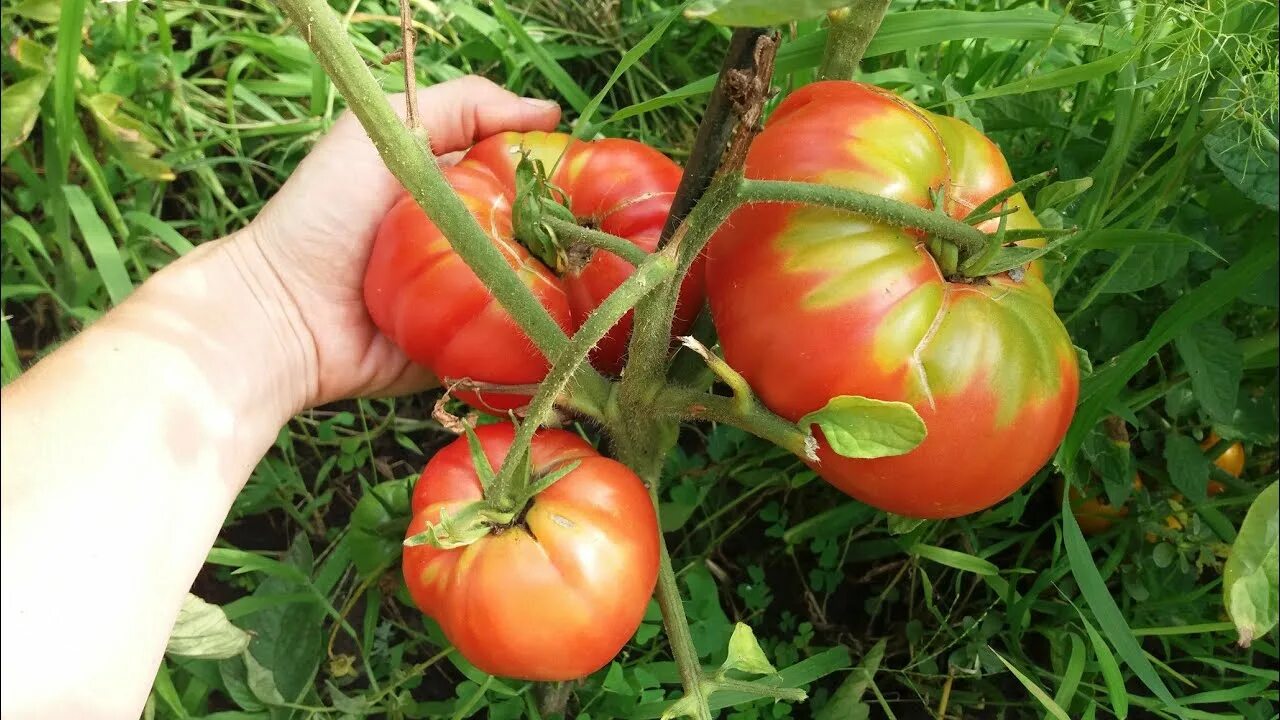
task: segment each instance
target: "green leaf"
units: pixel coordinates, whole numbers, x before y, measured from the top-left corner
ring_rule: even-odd
[[[1092,187],[1094,180],[1090,177],[1084,177],[1076,179],[1065,180],[1052,183],[1040,190],[1036,197],[1035,206],[1039,211],[1050,208],[1063,209],[1072,201]]]
[[[848,4],[848,0],[697,0],[685,12],[685,16],[690,19],[707,21],[720,25],[746,27],[758,27],[782,24],[793,21],[818,17],[828,11]]]
[[[833,450],[842,457],[859,458],[874,458],[901,455],[911,451],[925,439],[927,431],[923,420],[910,404],[896,401],[885,401],[857,396],[840,396],[831,399],[823,409],[805,415],[798,423],[803,429],[817,423]]]
[[[221,607],[211,604],[188,592],[169,637],[166,649],[166,654],[195,659],[217,660],[235,657],[247,648],[251,638],[249,634],[231,623]]]
[[[1066,667],[1062,674],[1062,680],[1054,697],[1054,702],[1069,711],[1072,699],[1083,675],[1086,659],[1086,654],[1083,643],[1078,634],[1072,632],[1066,634],[1070,641],[1071,649],[1066,663]]]
[[[112,303],[117,306],[133,291],[133,285],[128,273],[120,250],[107,227],[98,215],[92,202],[79,186],[64,186],[63,190],[67,204],[77,224]]]
[[[1084,625],[1098,662],[1099,669],[1103,676],[1114,713],[1121,720],[1127,717],[1128,709],[1128,693],[1117,661],[1101,635],[1087,620],[1077,607],[1076,611]]]
[[[829,701],[814,716],[814,720],[850,720],[857,717],[860,712],[866,714],[867,710],[861,699],[867,688],[872,682],[881,664],[886,646],[886,640],[882,638],[866,653],[857,667],[849,673],[847,677],[832,695]],[[864,709],[858,710],[859,705]]]
[[[1268,151],[1261,148],[1253,141],[1251,128],[1246,119],[1231,113],[1204,138],[1204,144],[1210,158],[1232,184],[1253,201],[1274,211],[1280,206],[1280,156],[1274,150]]]
[[[668,28],[680,15],[680,8],[677,7],[658,23],[634,46],[625,53],[604,85],[582,110],[578,118],[573,124],[572,135],[576,138],[583,138],[596,111],[615,84],[625,72],[646,55],[651,48],[664,36]]]
[[[22,364],[17,352],[16,346],[9,326],[7,317],[0,316],[0,385],[6,385],[22,373]]]
[[[615,693],[630,697],[635,696],[636,692],[634,688],[626,681],[624,671],[622,665],[615,661],[611,662],[602,685],[603,691]]]
[[[892,513],[886,513],[887,519],[887,528],[891,535],[899,536],[908,534],[928,521],[922,519],[909,517]]]
[[[913,555],[931,560],[959,570],[986,576],[999,575],[998,567],[986,560],[970,554],[922,543],[918,543],[910,548],[908,552]]]
[[[773,665],[769,662],[759,645],[752,629],[746,623],[738,622],[735,627],[729,641],[727,657],[720,669],[722,673],[729,670],[735,670],[756,675],[770,675],[777,672]]]
[[[1226,262],[1219,253],[1202,240],[1174,232],[1131,229],[1108,229],[1089,232],[1074,246],[1078,249],[1118,251],[1129,247],[1142,246],[1188,245]]]
[[[1128,257],[1122,260],[1120,266],[1108,280],[1102,291],[1106,293],[1124,293],[1135,292],[1155,286],[1174,276],[1178,272],[1186,267],[1190,249],[1179,245],[1165,246],[1139,245],[1133,247]]]
[[[1031,679],[997,652],[992,651],[998,659],[1051,715],[1059,720],[1072,720],[1065,711],[1042,689]]]
[[[61,0],[23,0],[12,7],[12,12],[20,16],[46,24],[51,24],[58,21],[60,14]]]
[[[791,546],[817,536],[834,536],[863,523],[871,518],[875,513],[875,509],[858,501],[849,501],[809,518],[788,528],[783,535],[784,542]]]
[[[1073,86],[1115,73],[1131,59],[1131,52],[1121,52],[1084,64],[1036,74],[996,87],[988,89],[965,96],[946,100],[937,104],[953,104],[1008,95],[1020,95]]]
[[[7,157],[10,152],[26,140],[39,117],[40,105],[50,82],[52,76],[46,73],[40,73],[7,86],[0,93],[0,161]]]
[[[1071,503],[1064,503],[1061,513],[1064,543],[1071,571],[1081,592],[1098,622],[1104,637],[1109,638],[1116,651],[1146,687],[1172,711],[1180,711],[1181,707],[1158,674],[1130,629],[1093,560],[1089,546],[1082,533],[1071,509]]]
[[[1175,338],[1175,345],[1187,368],[1196,399],[1212,420],[1219,422],[1229,422],[1236,408],[1236,401],[1243,370],[1243,358],[1233,333],[1216,320],[1207,320],[1197,323]]]
[[[464,423],[464,432],[467,439],[470,457],[474,468],[480,481],[482,489],[487,491],[495,479],[495,472],[478,438],[470,425]]]
[[[1207,487],[1212,468],[1210,460],[1193,439],[1186,435],[1172,434],[1167,437],[1164,454],[1171,482],[1190,502],[1199,504],[1207,501]]]
[[[590,101],[589,97],[581,87],[548,53],[542,45],[531,38],[519,21],[511,14],[503,0],[494,0],[492,7],[496,19],[514,38],[534,66],[561,94],[577,112],[581,113]]]
[[[1277,623],[1280,612],[1280,493],[1280,482],[1273,482],[1255,498],[1249,509],[1232,546],[1223,571],[1224,606],[1239,634],[1239,644],[1247,648],[1254,639],[1270,631]]]
[[[1244,256],[1200,286],[1184,295],[1157,317],[1145,338],[1122,353],[1106,366],[1098,369],[1081,382],[1080,402],[1074,420],[1056,456],[1056,464],[1066,472],[1074,468],[1079,450],[1084,439],[1127,383],[1150,359],[1158,350],[1192,325],[1209,316],[1243,292],[1260,273],[1274,266],[1280,251],[1280,244],[1265,241],[1257,244]]]
[[[391,566],[398,560],[403,551],[403,539],[410,520],[410,508],[408,482],[401,480],[382,482],[365,490],[352,512],[349,524],[349,543],[352,561],[361,577],[366,578]]]
[[[869,58],[954,41],[994,39],[1034,42],[1051,41],[1067,44],[1120,47],[1129,42],[1125,36],[1101,25],[1082,23],[1058,13],[1038,8],[1023,7],[1014,10],[978,11],[939,9],[892,12],[887,14],[863,56]],[[822,56],[827,34],[826,30],[803,35],[796,40],[783,45],[777,55],[775,77],[817,66]],[[711,75],[655,97],[621,109],[605,121],[611,123],[675,104],[687,98],[709,93],[714,87],[717,76]]]

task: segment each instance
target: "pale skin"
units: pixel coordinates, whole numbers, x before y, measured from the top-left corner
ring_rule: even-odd
[[[362,304],[361,281],[378,223],[402,192],[352,115],[340,118],[256,219],[240,232],[202,245],[141,285],[132,296],[6,387],[1,395],[0,610],[3,626],[0,713],[4,718],[137,718],[143,708],[179,608],[220,529],[234,498],[288,419],[301,410],[342,398],[398,394],[422,388],[432,380],[374,328]],[[489,135],[505,131],[553,130],[560,116],[555,103],[523,98],[472,76],[418,91],[419,116],[438,155],[454,153]],[[403,96],[392,96],[393,105],[403,109]]]

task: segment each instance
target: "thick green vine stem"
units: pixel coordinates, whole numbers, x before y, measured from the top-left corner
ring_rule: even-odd
[[[520,426],[502,466],[489,490],[490,500],[499,511],[516,511],[527,499],[527,477],[522,477],[520,471],[534,433],[547,419],[557,401],[586,360],[589,353],[611,328],[646,295],[663,285],[664,281],[672,276],[676,267],[673,250],[650,256],[591,313],[567,345],[553,361],[553,366],[532,400],[524,421]]]
[[[390,170],[449,241],[452,248],[484,282],[501,305],[547,358],[557,357],[568,343],[568,338],[509,265],[444,178],[434,158],[425,131],[416,135],[407,129],[388,102],[383,91],[356,50],[331,7],[323,0],[281,0],[280,4],[348,104]],[[579,388],[598,400],[583,405],[600,407],[608,391],[608,381],[588,367],[583,367]]]
[[[656,594],[664,620],[664,626],[680,673],[685,696],[682,700],[689,708],[688,715],[700,720],[712,720],[703,683],[703,674],[698,654],[693,642],[674,570],[665,539],[660,532],[660,556],[659,573]],[[656,508],[659,502],[656,478],[650,484],[651,498]]]
[[[959,251],[960,261],[983,251],[987,246],[988,236],[974,227],[938,212],[895,200],[856,190],[812,183],[747,179],[740,182],[739,198],[746,202],[779,202],[826,206],[858,213],[891,225],[922,230],[932,236],[951,243]]]
[[[585,227],[558,218],[544,217],[542,221],[557,237],[560,244],[572,259],[574,246],[579,246],[601,250],[614,254],[634,266],[640,266],[650,255],[629,241],[616,235]]]
[[[829,23],[828,36],[824,51],[824,56],[818,72],[818,80],[852,80],[862,58],[889,7],[890,0],[856,0],[848,6],[828,12]]]
[[[672,385],[664,388],[653,401],[653,410],[657,415],[685,420],[711,421],[725,424],[741,429],[781,447],[806,460],[817,461],[817,443],[812,434],[799,426],[771,412],[755,401],[745,408],[739,399],[714,395],[695,388]]]

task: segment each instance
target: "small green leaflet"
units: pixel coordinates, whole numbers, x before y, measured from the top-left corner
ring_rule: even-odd
[[[167,644],[166,653],[170,655],[203,660],[219,660],[235,657],[247,648],[251,639],[249,633],[232,624],[221,607],[207,602],[193,594],[188,593],[180,610]]]
[[[1175,345],[1187,368],[1196,399],[1212,419],[1218,422],[1229,422],[1233,417],[1236,407],[1238,390],[1243,370],[1243,356],[1233,333],[1218,321],[1210,319],[1196,323],[1174,339]]]
[[[1274,482],[1256,497],[1247,513],[1225,564],[1223,575],[1224,605],[1239,634],[1239,645],[1247,648],[1254,639],[1268,632],[1275,626],[1280,615],[1280,505],[1280,482]]]
[[[813,18],[832,10],[848,4],[848,0],[697,0],[685,12],[686,18],[706,20],[719,25],[760,27],[787,23],[792,21]]]
[[[916,448],[926,437],[927,431],[924,421],[910,404],[898,401],[884,401],[858,396],[840,396],[831,399],[825,407],[802,417],[799,424],[803,429],[817,423],[833,450],[845,458],[874,458],[902,455]]]
[[[756,675],[768,675],[777,673],[776,669],[768,660],[760,647],[752,629],[744,623],[738,622],[735,627],[729,641],[727,657],[719,672],[723,673],[729,670],[735,670]]]
[[[1211,462],[1194,440],[1185,435],[1172,434],[1167,437],[1164,455],[1168,469],[1171,483],[1193,503],[1204,503],[1207,499],[1207,487],[1211,472]]]
[[[1035,205],[1039,209],[1054,208],[1061,209],[1065,207],[1092,187],[1093,183],[1092,177],[1085,177],[1055,182],[1046,186],[1037,194]]]

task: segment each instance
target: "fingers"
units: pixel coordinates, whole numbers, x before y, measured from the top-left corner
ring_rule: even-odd
[[[417,91],[418,115],[429,135],[434,153],[441,155],[468,148],[477,141],[495,134],[508,131],[553,130],[558,122],[560,114],[559,106],[551,101],[521,97],[481,77],[467,76]],[[404,111],[404,93],[391,96],[391,103],[403,117]]]

